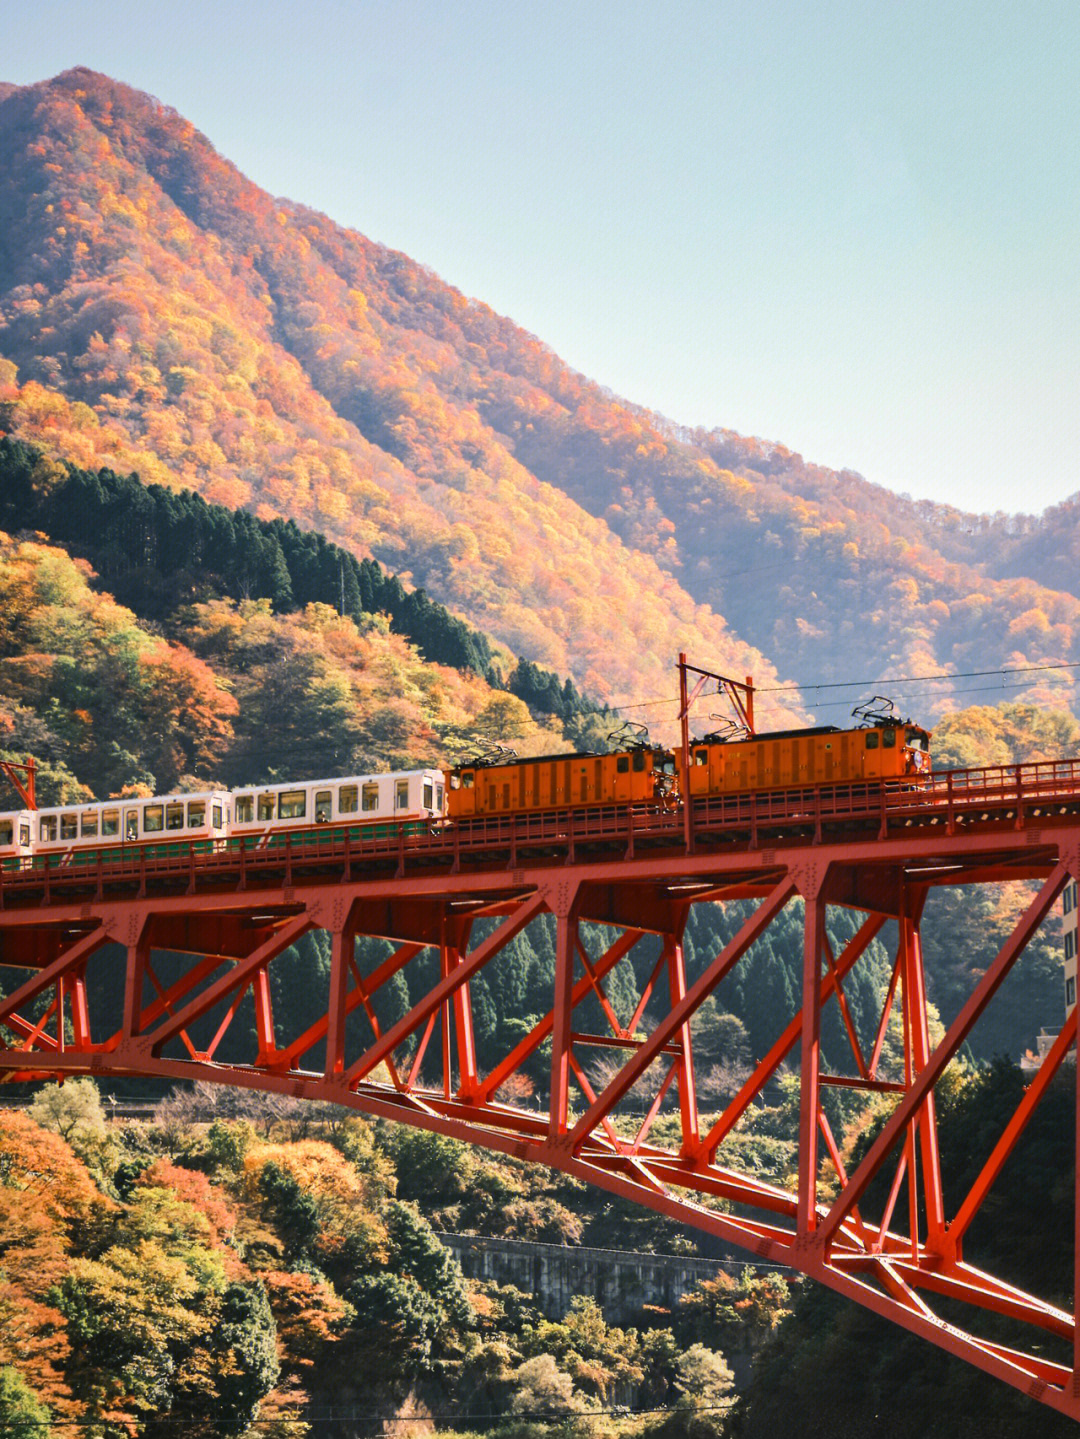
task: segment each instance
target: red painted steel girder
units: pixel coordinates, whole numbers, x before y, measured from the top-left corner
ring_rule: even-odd
[[[0,1003],[0,1073],[7,1078],[139,1075],[197,1079],[336,1102],[558,1168],[811,1276],[1066,1414],[1080,1418],[1076,1314],[993,1278],[964,1257],[964,1236],[1076,1036],[1072,1017],[964,1196],[945,1192],[934,1103],[936,1086],[1071,876],[1080,877],[1080,775],[1073,766],[1028,766],[936,779],[917,791],[873,785],[709,801],[695,807],[687,843],[681,815],[627,808],[488,821],[414,837],[401,833],[369,843],[318,830],[275,853],[185,853],[151,861],[130,852],[79,871],[74,864],[5,875],[0,886],[0,965],[25,972]],[[804,900],[804,963],[799,1007],[777,1018],[776,1043],[720,1114],[702,1112],[690,1020],[725,976],[736,971],[795,897]],[[920,929],[924,899],[935,886],[1034,880],[1037,893],[939,1044],[930,1043]],[[469,983],[539,914],[556,916],[557,963],[550,1011],[486,1073],[478,1067]],[[785,1061],[798,1061],[800,1080],[798,1174],[790,1190],[736,1170],[724,1142]],[[313,928],[331,935],[331,968],[322,1017],[296,1034],[273,1008],[270,975],[282,952]],[[897,1107],[864,1158],[847,1173],[821,1104],[828,1084],[897,1094]],[[685,973],[681,935],[693,904],[737,899],[753,906],[738,932],[690,984]],[[843,988],[887,923],[895,936],[893,980],[873,1034],[858,1034]],[[652,944],[656,963],[638,1014],[620,1026],[604,983],[638,944]],[[408,1014],[384,1031],[377,1016],[379,992],[426,951],[438,955],[437,975]],[[550,1098],[546,1113],[499,1100],[500,1091],[550,1044]],[[852,1045],[851,1073],[822,1072],[821,1013],[835,1004]],[[895,996],[902,996],[905,1072],[897,1079],[879,1074],[885,1024]],[[102,1033],[91,1033],[95,988],[123,973],[123,1007]],[[825,923],[830,905],[865,914],[852,941],[834,953]],[[393,949],[371,974],[360,971],[354,940],[365,934],[391,939]],[[1012,1320],[1019,1337],[1013,1348],[985,1336],[982,1313]],[[585,1066],[599,1044],[620,1063],[601,1087]],[[616,935],[601,953],[589,949],[583,922],[611,925]],[[580,1006],[594,995],[608,1028],[587,1034]],[[867,1190],[881,1176],[889,1195],[882,1212],[869,1215]],[[636,1031],[647,1000],[664,1015],[644,1040]],[[660,1142],[655,1122],[668,1106],[678,1141]]]

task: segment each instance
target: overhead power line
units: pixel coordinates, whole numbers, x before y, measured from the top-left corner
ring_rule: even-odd
[[[1002,677],[1002,687],[1006,675],[1054,672],[1080,669],[1080,662],[1061,662],[1059,663],[1022,666],[1002,666],[992,669],[961,672],[943,672],[925,675],[897,675],[866,679],[826,682],[815,684],[794,684],[754,687],[755,697],[762,695],[797,693],[806,694],[827,690],[846,689],[865,689],[873,686],[950,681],[969,678],[984,678],[996,675]],[[614,712],[643,709],[656,705],[678,703],[679,696],[654,697],[632,704],[612,706]]]

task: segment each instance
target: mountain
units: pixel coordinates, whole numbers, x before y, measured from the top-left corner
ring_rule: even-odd
[[[82,68],[37,85],[0,87],[0,355],[1,419],[16,434],[86,467],[107,464],[266,518],[285,515],[382,564],[515,652],[573,677],[592,696],[616,703],[670,695],[676,651],[774,691],[780,683],[1080,662],[1080,612],[1069,505],[1038,520],[966,515],[949,507],[902,500],[852,474],[814,467],[784,448],[723,431],[690,431],[618,398],[568,368],[538,340],[414,262],[309,209],[258,190],[183,118],[154,99]],[[1072,679],[1036,673],[1029,694],[1071,702]],[[801,710],[794,696],[763,695],[762,720],[779,724]],[[945,695],[918,700],[929,712]]]

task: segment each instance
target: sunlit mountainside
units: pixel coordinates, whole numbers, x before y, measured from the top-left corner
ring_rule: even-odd
[[[571,371],[539,341],[404,256],[251,184],[182,117],[145,95],[81,68],[32,87],[0,87],[0,354],[16,366],[0,377],[8,429],[88,469],[103,464],[269,518],[285,514],[380,562],[522,656],[572,676],[589,693],[612,702],[672,693],[671,662],[680,647],[733,674],[754,673],[760,684],[1080,661],[1075,529],[1068,504],[1038,520],[978,517],[894,497],[854,475],[815,468],[779,445],[679,428]],[[1034,675],[1036,695],[1072,701],[1068,677]],[[775,698],[762,717],[780,723],[788,714]]]

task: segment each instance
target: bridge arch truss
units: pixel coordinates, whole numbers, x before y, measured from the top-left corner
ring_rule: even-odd
[[[699,803],[690,817],[632,807],[488,820],[418,836],[402,830],[363,842],[345,832],[314,830],[276,849],[255,846],[150,857],[133,849],[91,866],[59,865],[0,875],[0,1076],[7,1080],[129,1075],[205,1081],[338,1103],[556,1168],[809,1276],[1064,1413],[1080,1419],[1080,1346],[1076,1313],[1018,1289],[967,1261],[964,1238],[1076,1038],[1075,1009],[963,1195],[945,1192],[935,1101],[937,1086],[1071,878],[1080,878],[1080,773],[1075,765],[1031,765],[937,777],[917,791],[874,784]],[[691,1020],[723,979],[754,960],[755,945],[797,900],[803,907],[801,991],[791,1013],[777,1016],[775,1042],[720,1113],[705,1109],[698,1092]],[[934,888],[1026,880],[1031,900],[939,1042],[932,1042],[920,924]],[[490,1069],[478,1063],[471,984],[533,920],[554,916],[557,959],[549,1009]],[[765,1182],[728,1162],[724,1142],[787,1063],[799,1073],[798,1167],[790,1188]],[[332,960],[318,1019],[301,1030],[273,1008],[273,965],[312,929],[329,934]],[[895,1107],[867,1152],[848,1169],[822,1100],[828,1086],[895,1094]],[[891,982],[873,1034],[858,1034],[844,990],[878,935],[890,938]],[[694,905],[743,901],[741,926],[691,981],[683,953],[684,928]],[[636,1014],[622,1024],[607,997],[607,978],[641,944],[650,946],[651,973]],[[379,996],[423,953],[430,981],[407,1013],[383,1027]],[[833,1006],[850,1038],[851,1061],[845,1072],[827,1072],[821,1056],[821,1016]],[[545,1109],[505,1100],[514,1076],[542,1060],[549,1082]],[[903,1012],[903,1076],[882,1079],[879,1066],[893,1005]],[[858,916],[852,939],[834,947],[825,920],[834,905]],[[364,935],[390,941],[386,959],[362,973],[355,942]],[[105,1033],[93,1029],[97,987],[116,997]],[[601,1085],[588,1065],[598,1046],[618,1059]],[[606,1021],[602,1031],[582,1027],[583,1002],[591,996]],[[868,1191],[874,1184],[889,1196],[871,1218]],[[1006,1346],[995,1336],[1004,1317],[1018,1336]],[[639,1027],[647,1002],[656,1021],[646,1036]],[[251,1035],[248,1053],[235,1057],[239,1034]],[[1080,1263],[1080,1209],[1071,1246]],[[1061,1289],[1080,1292],[1076,1268]]]

